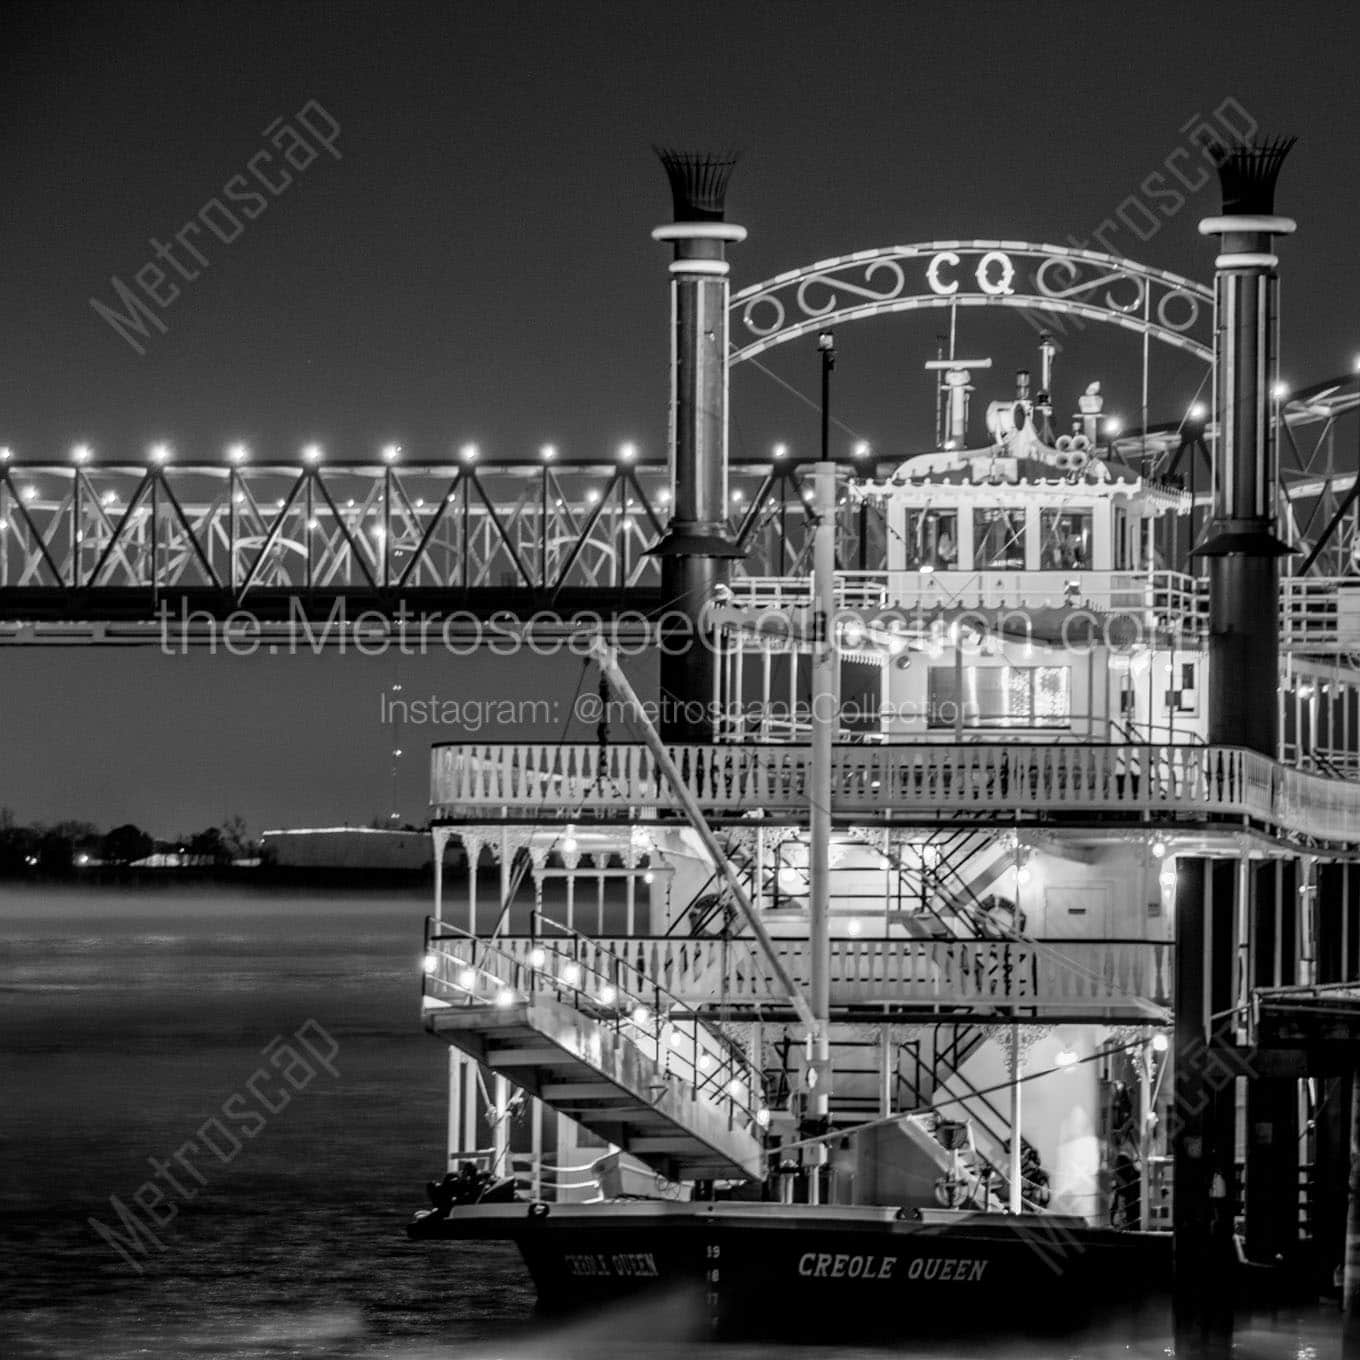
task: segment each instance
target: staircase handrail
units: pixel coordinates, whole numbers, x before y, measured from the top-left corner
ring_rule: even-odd
[[[573,947],[568,954],[556,945],[552,936],[536,936],[543,958],[524,960],[497,944],[445,921],[426,917],[426,988],[435,985],[446,992],[437,999],[453,1004],[498,1006],[514,1003],[516,993],[529,998],[544,990],[580,1013],[609,1026],[645,1054],[650,1049],[654,1061],[670,1070],[673,1061],[693,1090],[725,1108],[729,1118],[752,1133],[760,1124],[758,1113],[763,1109],[760,1074],[730,1040],[703,1021],[697,1012],[607,948],[568,927],[540,918],[558,928]],[[461,966],[458,977],[440,977],[438,944],[456,941],[467,950],[467,956],[453,955]],[[608,972],[577,956],[588,949],[608,958]],[[626,971],[642,979],[645,992],[622,981],[619,974]],[[598,981],[593,993],[582,986],[586,973]],[[568,964],[578,970],[575,983],[564,976]],[[465,969],[474,973],[470,980],[461,976]]]

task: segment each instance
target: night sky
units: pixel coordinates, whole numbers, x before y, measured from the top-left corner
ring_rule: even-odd
[[[357,457],[394,438],[416,459],[476,439],[486,459],[526,456],[548,439],[568,458],[602,456],[624,438],[660,457],[666,423],[666,253],[647,238],[670,204],[649,143],[742,150],[728,209],[752,234],[733,254],[735,286],[853,249],[947,237],[1082,241],[1189,136],[1183,126],[1233,98],[1269,133],[1298,134],[1276,202],[1301,228],[1282,244],[1284,376],[1298,385],[1346,370],[1359,343],[1357,261],[1360,10],[1335,4],[516,4],[8,4],[0,28],[4,118],[0,269],[6,343],[0,371],[0,440],[22,457],[61,456],[80,439],[109,455],[167,438],[183,456],[216,456],[232,439],[282,453],[315,438],[337,457]],[[578,669],[484,660],[218,659],[94,650],[0,651],[0,802],[22,819],[135,820],[165,836],[241,813],[251,826],[364,820],[391,809],[390,735],[376,719],[383,688],[460,698],[570,691]],[[89,306],[131,276],[265,145],[265,128],[312,100],[339,122],[338,159],[321,155],[231,244],[204,244],[208,264],[163,313],[168,329],[137,355]],[[930,437],[932,400],[919,365],[932,354],[938,318],[921,314],[846,327],[840,337],[836,414],[881,449],[911,451]],[[734,379],[733,454],[760,456],[776,438],[811,447],[815,412],[749,366]],[[1135,414],[1137,340],[1112,334],[1059,356],[1059,409],[1094,376],[1105,379],[1109,410]],[[1218,203],[1210,185],[1144,242],[1128,230],[1114,240],[1121,254],[1207,279],[1214,252],[1195,227]],[[1033,331],[1016,318],[965,312],[967,346],[992,356],[1000,375],[1035,361]],[[414,821],[423,817],[424,746],[458,732],[406,732],[395,807]],[[1189,371],[1171,362],[1153,374],[1153,420],[1183,412]],[[805,394],[815,392],[815,358],[807,345],[777,351],[769,365]]]

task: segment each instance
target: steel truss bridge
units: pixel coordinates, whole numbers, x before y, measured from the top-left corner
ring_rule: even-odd
[[[331,626],[324,640],[388,631],[396,620],[458,616],[468,628],[500,618],[540,616],[537,628],[664,613],[657,561],[648,555],[668,518],[669,475],[662,463],[510,461],[344,462],[264,457],[242,461],[93,457],[81,462],[19,460],[0,449],[0,643],[133,642],[211,637],[234,614],[295,638],[299,624]],[[1142,340],[1145,411],[1151,340],[1212,363],[1213,293],[1204,284],[1116,257],[1058,246],[989,240],[932,242],[857,252],[793,270],[734,294],[728,316],[732,366],[820,330],[870,317],[922,309],[994,306],[1063,328],[1097,321],[1136,334]],[[1353,374],[1312,385],[1280,400],[1282,527],[1303,553],[1286,568],[1330,578],[1360,573],[1356,433],[1345,418],[1360,412],[1360,383]],[[756,578],[804,573],[810,540],[799,464],[783,460],[731,464],[729,529],[743,552],[737,571]],[[1211,424],[1180,422],[1124,434],[1112,451],[1151,476],[1179,480],[1193,495],[1199,528],[1211,504]],[[887,529],[879,507],[847,497],[840,511],[841,567],[877,572],[887,566]],[[901,460],[879,449],[854,468],[882,478]]]

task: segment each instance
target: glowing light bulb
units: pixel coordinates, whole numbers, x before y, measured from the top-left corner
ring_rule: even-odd
[[[230,446],[227,451],[228,460],[235,464],[240,464],[246,462],[249,456],[249,452],[245,444],[238,442]]]
[[[315,464],[321,461],[323,455],[320,445],[314,443],[310,443],[303,448],[302,455],[305,461],[310,464]]]
[[[581,978],[581,969],[579,965],[573,962],[567,962],[561,970],[561,979],[568,987],[575,987],[579,985]]]
[[[643,875],[643,880],[644,884],[650,885],[654,883],[655,876],[653,871],[647,870]]]
[[[495,999],[496,1005],[501,1008],[506,1008],[513,1004],[515,997],[514,992],[508,988],[503,988],[498,991]]]
[[[598,995],[599,1000],[603,1005],[608,1005],[612,1004],[616,997],[616,990],[611,984],[605,983],[599,988]]]
[[[619,459],[624,462],[630,462],[634,460],[637,454],[637,448],[635,444],[631,442],[626,442],[620,445],[618,452]]]
[[[1159,1053],[1166,1052],[1169,1046],[1169,1041],[1167,1035],[1163,1033],[1156,1033],[1151,1040],[1153,1050]]]
[[[1028,866],[1021,866],[1017,871],[1016,879],[1018,884],[1022,886],[1028,884],[1031,880],[1032,876],[1032,872]]]
[[[774,445],[772,451],[773,459],[780,460],[786,457],[789,451],[787,444],[781,442]]]
[[[162,464],[169,460],[171,453],[170,447],[164,443],[155,443],[150,449],[150,456],[153,461],[158,464]]]
[[[540,446],[540,456],[545,462],[553,460],[557,455],[557,448],[551,443]]]
[[[870,445],[865,441],[861,441],[856,442],[853,448],[853,454],[855,458],[862,459],[868,456],[870,452]]]
[[[641,1027],[646,1026],[650,1019],[650,1014],[645,1006],[639,1005],[632,1010],[631,1017],[632,1021],[636,1026]]]
[[[1202,421],[1207,416],[1207,409],[1204,403],[1200,402],[1195,402],[1190,407],[1188,413],[1189,418],[1193,421]]]
[[[1281,381],[1276,381],[1271,388],[1271,394],[1274,399],[1278,401],[1283,400],[1289,396],[1289,390],[1288,385]]]
[[[1075,1065],[1079,1060],[1079,1055],[1069,1047],[1065,1047],[1055,1055],[1055,1064],[1059,1067],[1069,1067]]]
[[[857,937],[861,934],[862,928],[861,922],[856,918],[852,918],[847,925],[848,934],[853,937]]]
[[[477,459],[479,452],[477,445],[470,442],[464,444],[460,450],[460,455],[463,461],[467,463],[472,463]]]
[[[1164,858],[1167,852],[1167,847],[1164,841],[1158,839],[1153,842],[1151,846],[1151,852],[1154,858],[1160,860]]]
[[[422,963],[423,970],[427,975],[432,974],[437,970],[438,964],[438,959],[436,955],[432,953],[427,953],[424,957]]]
[[[768,1108],[762,1107],[756,1113],[755,1118],[758,1125],[763,1129],[769,1127],[771,1116]]]
[[[12,450],[8,446],[0,448],[0,462],[6,462],[10,460],[12,456]]]
[[[76,445],[72,450],[72,458],[77,464],[87,462],[91,456],[91,450],[88,444],[81,443]]]
[[[465,967],[460,972],[458,976],[458,982],[461,987],[467,990],[471,990],[476,986],[477,976],[475,970],[470,967]]]
[[[539,969],[543,967],[546,961],[546,951],[540,947],[536,947],[531,950],[529,960],[532,967]]]
[[[31,486],[25,486],[21,491],[21,499],[26,502],[30,502],[36,497],[37,493],[36,489]]]
[[[401,447],[394,443],[389,443],[382,448],[382,456],[384,461],[389,464],[396,462],[399,458],[401,453]]]

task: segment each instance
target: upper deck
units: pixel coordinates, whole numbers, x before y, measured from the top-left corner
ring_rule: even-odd
[[[1020,741],[983,743],[839,744],[833,750],[829,792],[833,816],[841,822],[907,826],[956,823],[1103,822],[1257,830],[1271,836],[1331,845],[1360,845],[1360,785],[1309,773],[1246,750],[1185,744],[1111,745]],[[431,801],[435,820],[474,822],[602,820],[645,821],[681,813],[681,804],[651,752],[642,744],[484,743],[438,745],[432,752]],[[810,746],[800,744],[711,744],[668,747],[682,779],[705,815],[717,821],[805,819],[813,795]]]

